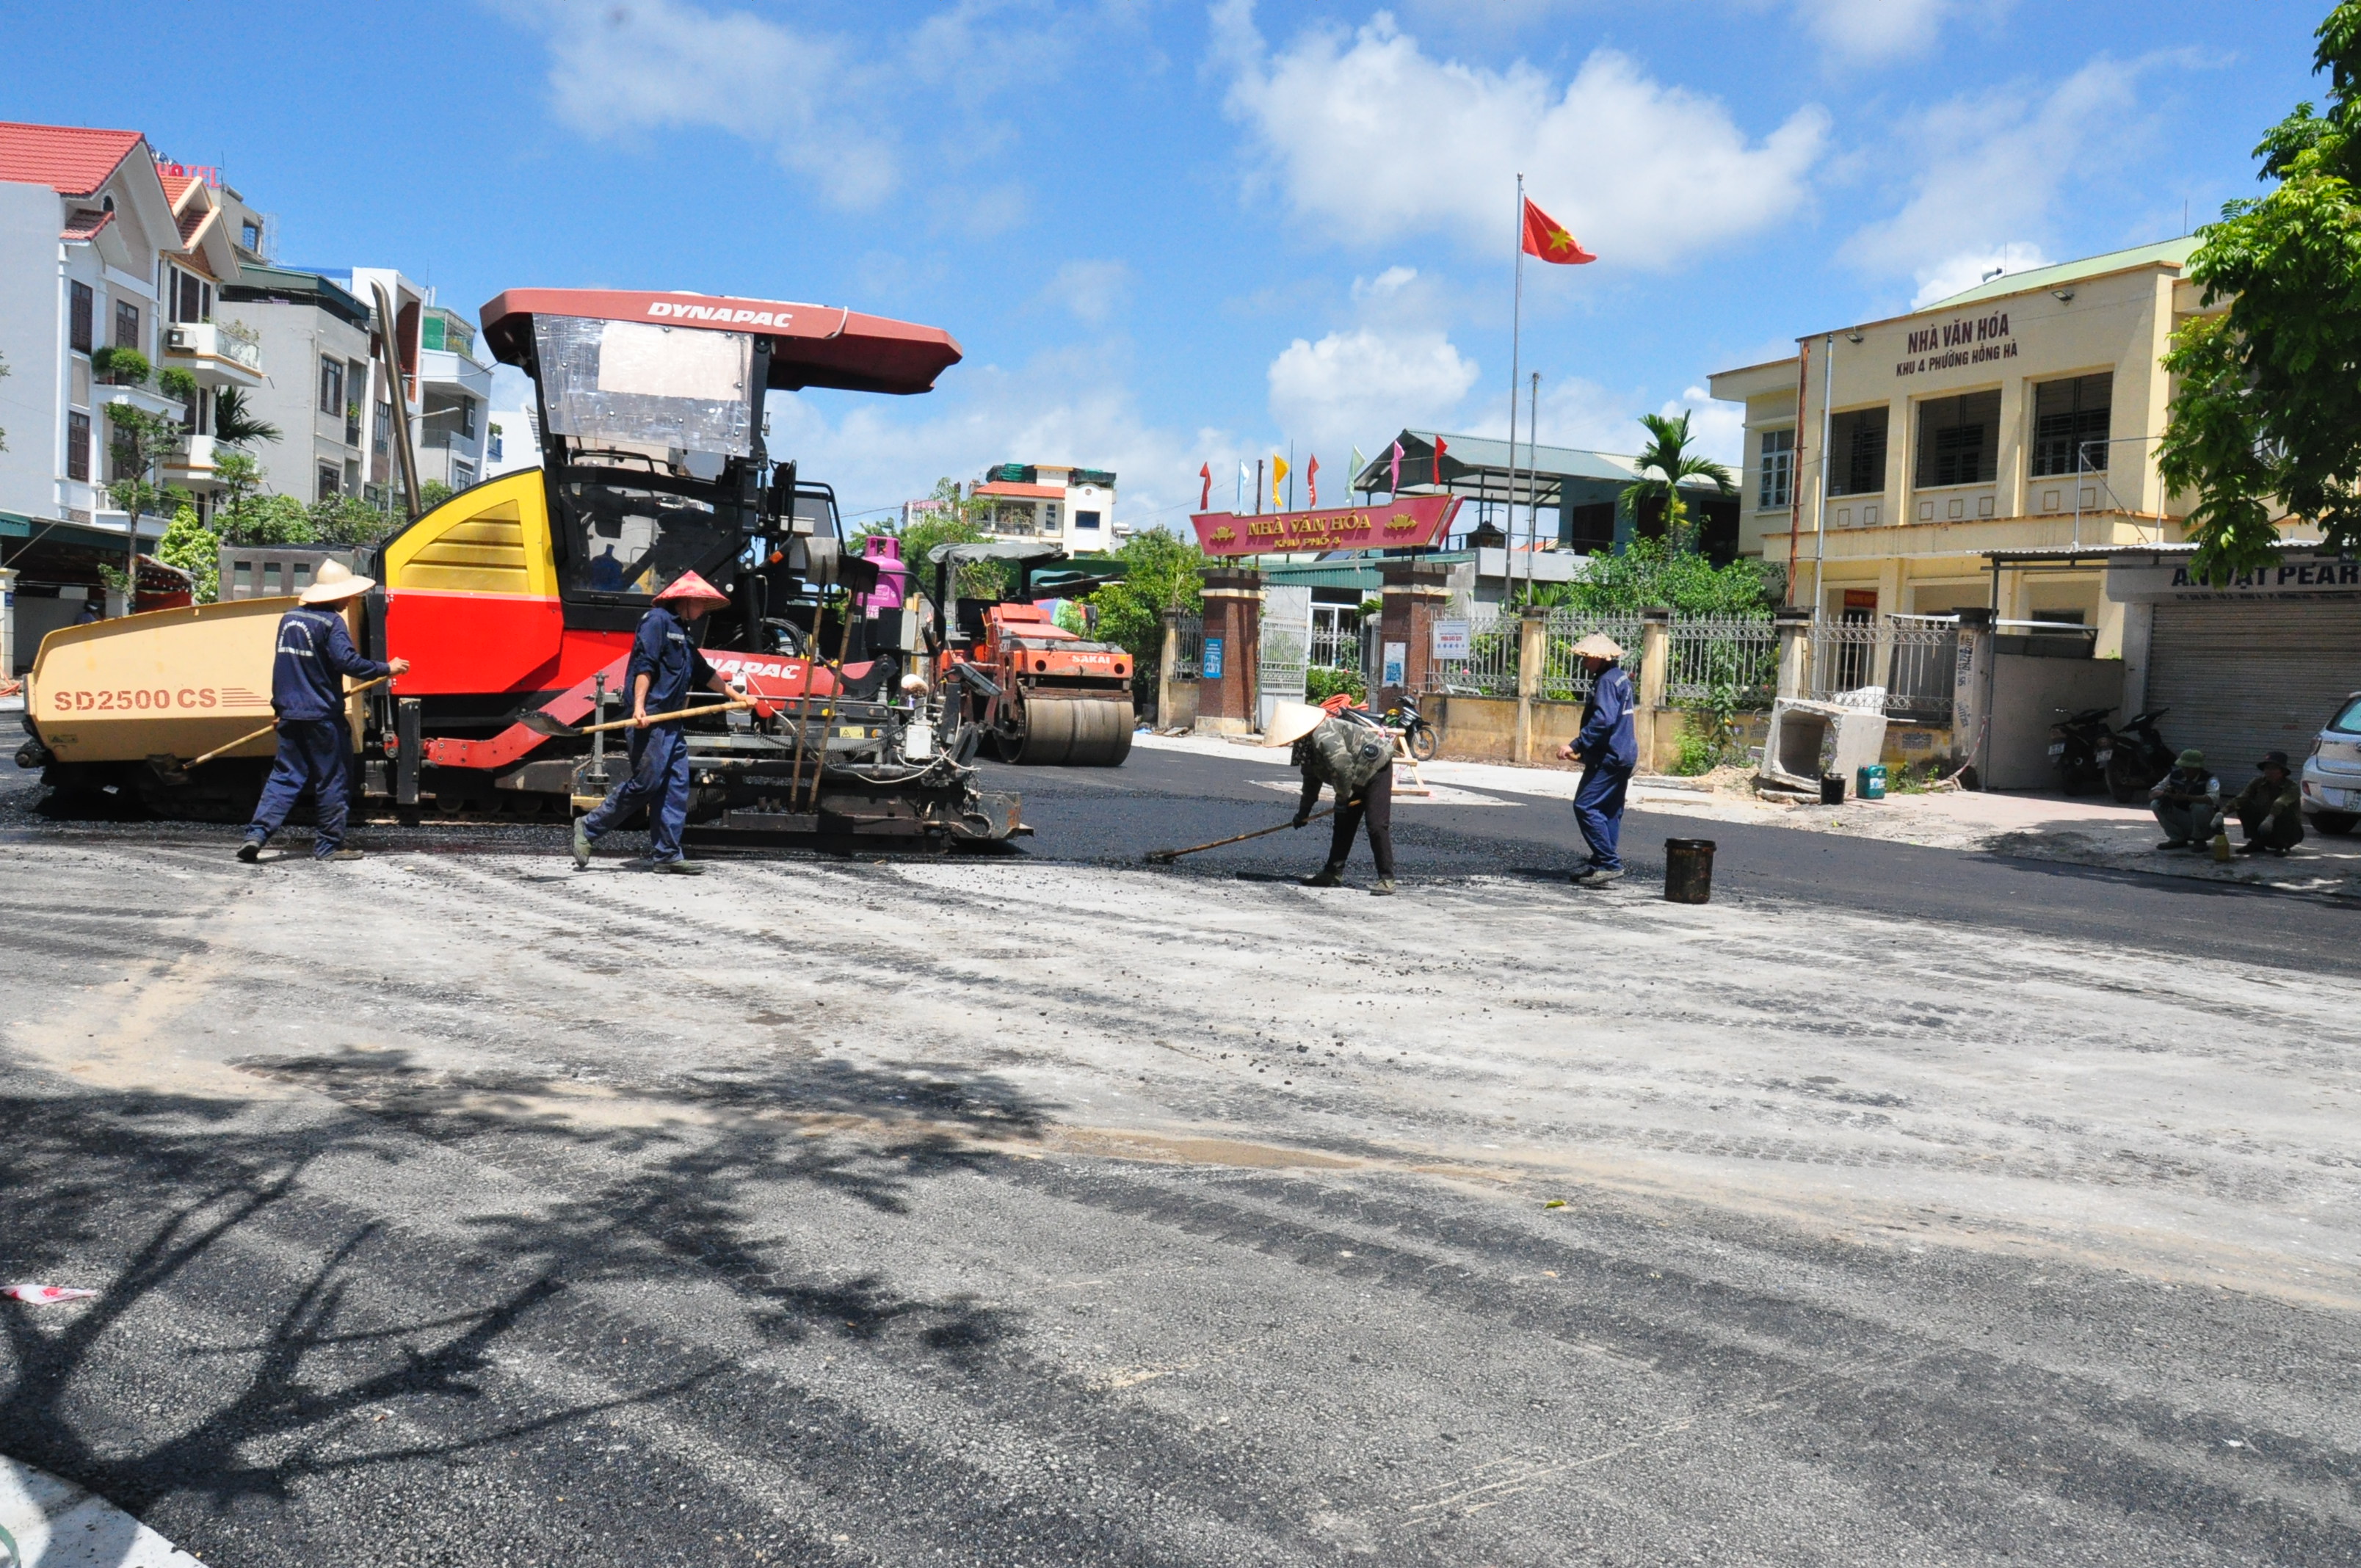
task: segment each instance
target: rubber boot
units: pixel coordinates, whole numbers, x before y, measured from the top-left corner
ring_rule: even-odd
[[[577,870],[587,869],[591,860],[591,839],[587,828],[587,817],[577,817],[574,821],[572,832],[572,855]]]
[[[1323,866],[1319,872],[1303,880],[1302,885],[1317,888],[1333,888],[1342,884],[1342,868],[1332,864]]]
[[[653,869],[660,873],[678,875],[703,875],[706,868],[703,863],[678,861],[656,862]]]

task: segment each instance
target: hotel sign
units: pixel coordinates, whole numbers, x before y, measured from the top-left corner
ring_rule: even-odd
[[[1896,377],[1951,369],[2017,356],[2018,345],[2012,335],[2008,313],[2001,312],[1981,317],[1960,317],[1907,333],[1906,357],[1896,364]]]
[[[1191,520],[1202,546],[1210,555],[1236,555],[1427,546],[1443,543],[1460,506],[1462,498],[1444,496],[1402,497],[1383,505],[1257,515],[1213,512],[1194,515]]]

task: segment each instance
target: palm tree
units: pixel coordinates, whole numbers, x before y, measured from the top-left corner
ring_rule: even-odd
[[[282,438],[283,432],[276,425],[249,414],[246,407],[242,389],[228,386],[217,392],[214,400],[214,433],[217,440],[231,445],[245,446],[256,442],[279,443]]]
[[[1678,491],[1682,483],[1695,479],[1709,479],[1725,499],[1737,493],[1728,467],[1687,450],[1691,437],[1689,411],[1685,411],[1676,418],[1647,413],[1639,418],[1652,437],[1634,460],[1640,477],[1622,490],[1620,499],[1636,517],[1642,499],[1660,499],[1664,502],[1665,534],[1669,547],[1675,552],[1692,547],[1686,508]]]

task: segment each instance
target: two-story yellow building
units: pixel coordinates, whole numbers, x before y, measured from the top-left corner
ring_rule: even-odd
[[[2167,495],[2155,461],[2171,392],[2162,360],[2176,328],[2202,308],[2182,269],[2198,242],[2187,237],[1998,278],[1910,314],[1803,337],[1797,356],[1712,376],[1712,395],[1746,406],[1741,549],[1789,565],[1792,598],[1834,620],[1945,612],[1994,602],[2003,619],[2074,621],[2095,627],[2102,657],[2120,651],[2125,608],[2105,597],[2101,561],[1993,575],[1993,552],[2092,550],[2181,542],[2187,499]]]

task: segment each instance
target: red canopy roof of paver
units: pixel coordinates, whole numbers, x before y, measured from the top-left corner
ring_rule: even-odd
[[[95,191],[143,138],[138,132],[0,121],[0,182],[47,184],[63,194],[86,194]]]
[[[690,293],[575,289],[527,289],[504,291],[481,308],[480,320],[486,341],[500,361],[523,366],[528,356],[533,315],[544,314],[749,333],[772,339],[768,388],[789,390],[815,387],[901,394],[928,392],[940,373],[964,356],[956,340],[940,329],[858,313],[846,308]]]

